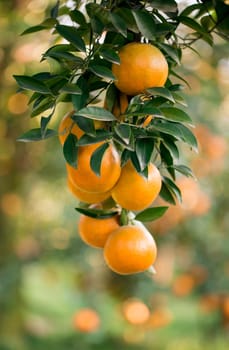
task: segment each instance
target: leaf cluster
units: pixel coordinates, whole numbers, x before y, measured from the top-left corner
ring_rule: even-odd
[[[222,1],[204,0],[188,6],[179,13],[176,1],[172,0],[132,1],[116,0],[118,1],[89,1],[82,7],[81,1],[72,1],[71,8],[67,1],[62,4],[58,1],[50,12],[50,16],[40,24],[26,29],[22,35],[48,30],[54,37],[56,42],[43,53],[41,60],[49,62],[49,71],[38,73],[31,76],[20,75],[14,76],[20,89],[32,92],[29,102],[31,106],[31,117],[40,117],[40,128],[30,130],[18,138],[22,141],[38,141],[56,135],[55,131],[48,128],[48,124],[55,113],[58,103],[72,103],[74,110],[72,120],[85,132],[80,139],[70,132],[63,146],[64,157],[70,165],[77,167],[77,158],[79,147],[103,141],[102,145],[96,149],[91,158],[91,168],[99,177],[102,158],[110,142],[114,143],[120,153],[123,165],[130,159],[138,172],[147,177],[147,165],[152,161],[157,163],[163,175],[163,183],[160,196],[174,205],[177,198],[181,200],[181,193],[175,182],[177,172],[192,177],[192,171],[186,166],[179,163],[179,143],[184,142],[193,149],[197,150],[197,142],[190,128],[192,121],[188,114],[184,111],[185,101],[181,92],[183,85],[171,83],[174,76],[186,83],[176,72],[176,68],[181,62],[182,52],[185,47],[193,48],[194,41],[201,39],[212,45],[213,41],[213,31],[228,39],[229,7]],[[114,84],[115,77],[112,72],[111,65],[120,63],[118,51],[124,44],[135,41],[150,43],[159,47],[166,57],[169,67],[169,78],[164,88],[149,88],[142,94],[129,98],[129,106],[118,121],[112,112],[119,93]],[[95,105],[104,91],[106,104],[103,108]],[[93,120],[105,121],[104,128],[96,130]],[[185,26],[188,30],[183,38],[179,33],[179,25]],[[144,122],[148,116],[152,116],[150,123],[144,127]]]

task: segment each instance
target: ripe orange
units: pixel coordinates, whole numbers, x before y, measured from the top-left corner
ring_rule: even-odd
[[[115,83],[116,87],[122,92],[128,95],[136,95],[144,92],[145,89],[152,87],[163,87],[168,77],[168,65],[164,56],[158,48],[150,44],[146,44],[134,42],[122,47],[119,53],[120,59],[120,64],[112,64],[112,71],[116,78]]]
[[[120,158],[118,153],[115,147],[111,143],[105,152],[102,159],[101,166],[101,173],[98,177],[93,171],[90,166],[90,160],[93,153],[103,142],[100,142],[95,144],[84,146],[79,147],[78,158],[78,163],[77,168],[73,168],[68,164],[66,164],[68,173],[71,180],[73,184],[79,188],[84,191],[97,193],[100,192],[106,192],[112,189],[118,180],[121,172]]]
[[[64,116],[59,125],[58,132],[60,143],[63,145],[67,137],[70,132],[75,135],[79,138],[84,134],[84,131],[80,129],[78,125],[75,123],[71,117],[73,116],[74,112],[75,111],[71,111]]]
[[[75,329],[81,331],[81,332],[90,333],[95,331],[99,328],[100,324],[100,319],[98,314],[95,310],[88,308],[84,308],[75,313],[75,314],[73,318],[73,325]]]
[[[68,175],[67,181],[67,185],[70,191],[73,195],[77,197],[77,199],[83,202],[91,204],[96,203],[100,203],[109,198],[111,194],[110,191],[106,192],[96,193],[88,192],[84,191],[79,188],[74,184],[69,176]]]
[[[148,207],[154,200],[160,192],[162,182],[160,173],[156,166],[152,163],[148,165],[148,178],[145,177],[138,173],[130,160],[123,166],[119,180],[115,186],[112,191],[112,196],[115,201],[123,208],[130,210],[142,210]]]
[[[78,228],[79,234],[83,241],[89,245],[95,247],[100,248],[104,247],[106,241],[110,234],[115,230],[120,227],[119,223],[118,216],[114,216],[109,218],[101,219],[89,217],[85,215],[81,215],[79,221]]]
[[[135,225],[128,225],[122,226],[110,234],[105,244],[104,249],[104,258],[106,262],[110,269],[119,274],[132,274],[142,272],[148,269],[154,262],[156,258],[157,250],[155,242],[153,238],[146,228],[139,222],[135,222]]]

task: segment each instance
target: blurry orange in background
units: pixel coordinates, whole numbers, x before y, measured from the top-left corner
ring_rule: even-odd
[[[147,305],[142,302],[141,300],[133,298],[130,298],[123,303],[122,310],[124,317],[130,324],[137,325],[141,325],[145,323],[146,323],[149,318],[150,314],[150,311]]]
[[[146,325],[148,329],[149,328],[152,329],[157,328],[164,327],[171,323],[173,318],[171,311],[165,308],[159,308],[157,309],[156,309],[152,312]]]
[[[8,100],[8,110],[13,114],[20,114],[25,113],[28,109],[28,104],[29,98],[23,93],[18,93],[10,96]]]
[[[180,297],[189,295],[192,291],[195,286],[195,281],[192,275],[188,273],[184,273],[176,277],[173,283],[172,288],[173,292],[175,295]]]
[[[94,309],[88,308],[82,308],[75,313],[73,317],[73,328],[81,332],[88,333],[94,332],[98,330],[100,325],[100,318],[98,314]]]

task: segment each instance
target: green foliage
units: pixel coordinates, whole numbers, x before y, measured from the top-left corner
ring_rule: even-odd
[[[172,78],[175,77],[188,84],[177,72],[177,67],[181,62],[183,49],[187,47],[193,49],[193,43],[200,39],[213,46],[213,32],[226,38],[228,34],[228,7],[224,2],[209,0],[187,6],[180,14],[176,2],[172,1],[151,1],[141,2],[121,1],[109,2],[105,1],[87,2],[84,11],[80,7],[80,3],[73,8],[66,2],[62,4],[58,1],[51,11],[50,16],[39,25],[26,29],[22,34],[27,34],[48,29],[58,42],[43,54],[42,60],[48,62],[51,71],[39,73],[33,76],[16,75],[15,78],[21,90],[29,90],[33,92],[30,101],[32,107],[31,118],[48,112],[48,117],[42,116],[40,129],[30,131],[19,138],[20,141],[31,141],[44,139],[56,133],[46,128],[59,102],[66,103],[71,102],[75,111],[73,119],[86,133],[78,140],[70,133],[64,144],[63,151],[66,161],[73,166],[77,166],[77,153],[78,147],[104,141],[102,145],[93,153],[90,164],[93,171],[99,176],[102,158],[108,146],[108,142],[112,141],[120,153],[123,165],[130,158],[138,172],[147,175],[147,166],[152,160],[156,161],[163,175],[162,198],[173,204],[181,197],[179,190],[175,184],[176,172],[191,176],[191,170],[186,166],[178,163],[180,142],[185,143],[196,151],[198,142],[190,129],[193,120],[183,109],[186,104],[180,92],[182,85],[173,83]],[[126,44],[134,41],[147,42],[159,47],[166,57],[169,67],[169,76],[165,87],[151,87],[137,96],[129,97],[129,106],[119,120],[112,112],[119,93],[112,82],[116,79],[111,69],[113,63],[120,64],[118,49]],[[92,120],[100,120],[106,123],[104,129],[95,131]],[[94,105],[105,90],[106,108]],[[147,127],[143,127],[144,120],[149,114],[154,117]],[[180,25],[185,26],[185,33],[183,37],[178,33]],[[71,22],[63,24],[62,16],[68,16]]]

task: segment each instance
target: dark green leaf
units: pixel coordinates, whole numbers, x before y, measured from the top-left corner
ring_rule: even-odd
[[[125,144],[129,144],[130,143],[131,135],[131,127],[129,125],[123,124],[117,124],[115,127],[115,131],[118,136],[123,140]]]
[[[82,12],[81,12],[76,9],[73,9],[75,10],[69,12],[70,17],[72,20],[73,21],[83,26],[86,24],[86,20]]]
[[[23,31],[21,35],[24,35],[36,32],[43,30],[45,30],[53,28],[57,22],[56,19],[52,18],[48,18],[40,24],[35,26],[30,27],[24,31]]]
[[[156,95],[154,96],[159,96],[163,97],[168,100],[174,103],[175,103],[173,96],[170,91],[166,88],[162,87],[153,87],[155,88],[150,88],[146,90],[149,94],[153,96]]]
[[[118,98],[118,91],[113,82],[108,88],[106,92],[105,102],[106,106],[105,106],[110,112],[114,109],[113,108],[115,102]]]
[[[184,165],[173,165],[173,168],[184,175],[188,177],[192,177],[195,178],[195,177],[191,169],[188,167]]]
[[[151,6],[156,7],[154,8],[165,12],[176,12],[178,11],[177,4],[175,0],[151,0],[149,1],[151,5]]]
[[[192,121],[190,117],[189,117],[187,113],[180,109],[173,107],[161,107],[160,109],[162,113],[166,118],[167,119],[172,121],[181,122],[192,123]]]
[[[44,138],[45,136],[47,126],[50,121],[53,114],[52,112],[48,117],[41,117],[40,127],[41,129],[41,133]]]
[[[57,134],[55,130],[47,129],[46,130],[45,135],[42,135],[41,129],[39,128],[34,128],[36,129],[32,129],[20,136],[17,140],[17,141],[26,142],[40,141],[48,138],[54,136],[58,135]]]
[[[103,78],[107,78],[111,80],[115,80],[115,77],[110,69],[105,66],[103,66],[96,64],[90,63],[89,68],[90,72],[91,71],[98,76]]]
[[[80,36],[76,28],[64,25],[57,25],[56,28],[57,32],[64,38],[74,45],[77,49],[81,51],[86,52],[86,48],[85,44],[83,40]]]
[[[167,44],[162,43],[158,43],[158,46],[170,57],[179,65],[180,65],[181,55],[180,51],[178,49]]]
[[[85,117],[88,118],[96,120],[112,121],[116,120],[115,116],[111,113],[103,108],[99,107],[86,107],[84,108],[79,110],[75,115],[80,115]]]
[[[167,185],[163,182],[162,181],[162,186],[160,192],[160,194],[159,194],[161,198],[165,200],[165,201],[174,205],[176,204],[176,202],[174,198],[174,195],[170,190]]]
[[[121,33],[124,37],[127,37],[127,27],[125,21],[117,14],[113,12],[111,13],[110,14],[110,18],[111,22],[117,31]]]
[[[97,143],[101,141],[108,141],[113,135],[113,134],[107,131],[100,129],[102,130],[96,130],[96,135],[94,136],[86,134],[85,134],[79,139],[78,144],[79,146],[83,146]]]
[[[47,97],[47,98],[42,99],[40,103],[36,104],[36,100],[35,102],[32,109],[31,117],[34,117],[46,111],[55,106],[55,102],[51,99]]]
[[[18,85],[23,89],[30,90],[38,92],[45,94],[50,94],[51,92],[50,90],[44,83],[37,79],[36,78],[22,75],[14,75],[15,80],[16,80]]]
[[[100,53],[103,58],[108,61],[113,63],[120,64],[120,59],[118,55],[115,51],[115,50],[112,49],[108,47],[104,46],[103,45],[100,49]]]
[[[169,150],[173,157],[178,159],[179,157],[179,151],[174,141],[169,139],[170,138],[167,138],[163,137],[163,141],[162,141],[165,147]]]
[[[141,138],[136,140],[136,154],[140,168],[141,171],[143,171],[148,165],[151,159],[152,154],[154,149],[154,141],[153,139],[145,138]]]
[[[201,35],[202,39],[203,39],[211,45],[213,44],[213,40],[210,34],[197,22],[193,19],[189,17],[185,16],[179,16],[179,21],[183,24],[189,27]]]
[[[175,172],[172,166],[173,164],[173,158],[169,150],[164,145],[161,141],[160,146],[160,154],[162,162],[166,165],[167,170],[170,174],[175,181]]]
[[[52,18],[57,18],[59,9],[60,1],[58,0],[55,5],[51,10],[50,13]]]
[[[159,206],[161,207],[148,208],[141,212],[136,215],[135,220],[137,220],[143,222],[148,222],[153,221],[159,218],[164,215],[168,208],[167,206]]]
[[[182,202],[182,198],[180,189],[177,186],[170,178],[164,176],[163,179],[163,181],[169,189],[171,193],[172,192],[175,195],[180,202]]]
[[[93,120],[80,116],[74,116],[73,114],[72,118],[74,121],[80,128],[82,130],[86,133],[90,135],[95,136],[95,129]]]
[[[123,7],[122,8],[118,8],[116,9],[116,13],[125,21],[127,28],[131,31],[135,33],[138,33],[138,28],[136,24],[135,20],[132,13],[130,9]]]
[[[77,142],[77,138],[75,134],[69,133],[64,143],[63,148],[64,157],[65,159],[72,167],[77,168],[77,157],[78,151]]]
[[[173,24],[169,23],[157,23],[156,26],[156,35],[159,36],[164,35],[168,35],[168,33],[173,32],[175,30],[175,26]]]
[[[185,107],[187,107],[187,104],[184,98],[182,98],[184,97],[180,95],[175,92],[172,92],[172,94],[176,103],[181,105]]]
[[[112,210],[103,210],[99,209],[83,208],[78,207],[74,209],[76,210],[80,213],[87,216],[94,218],[100,219],[104,219],[115,216],[119,213],[118,212],[117,210],[110,211]]]
[[[140,10],[132,10],[132,12],[138,27],[140,31],[144,37],[150,40],[153,40],[155,37],[155,23],[152,16],[146,11]]]
[[[103,156],[105,152],[109,146],[109,144],[108,143],[104,143],[96,149],[93,153],[90,160],[90,166],[94,173],[98,176],[102,175],[101,174],[101,165],[103,157]]]
[[[77,80],[77,85],[78,85],[82,92],[82,94],[80,95],[72,95],[72,101],[74,108],[76,111],[76,112],[85,106],[87,102],[89,96],[89,92],[86,79],[82,76]]]
[[[82,92],[80,88],[75,84],[73,84],[67,83],[69,84],[65,84],[60,90],[61,93],[67,93],[73,95],[78,95],[82,94]]]

